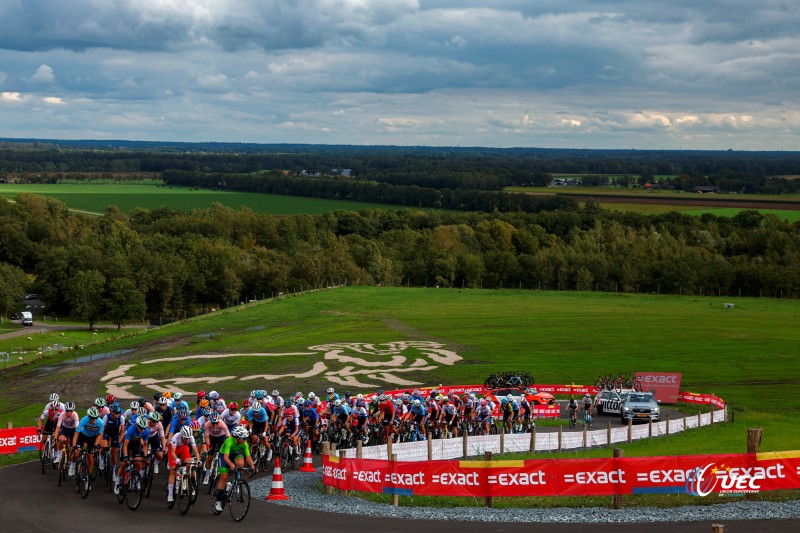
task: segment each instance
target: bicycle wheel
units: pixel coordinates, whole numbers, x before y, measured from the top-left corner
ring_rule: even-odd
[[[81,498],[85,499],[88,495],[90,489],[91,479],[91,475],[89,471],[87,462],[85,460],[81,460],[79,466],[78,464],[77,472],[79,480],[78,487]]]
[[[180,484],[176,484],[175,497],[176,503],[180,514],[185,515],[188,511],[191,505],[190,494],[188,488],[188,478],[183,478]]]
[[[249,486],[245,480],[238,480],[232,488],[229,501],[229,509],[232,519],[237,522],[243,520],[247,514],[250,504],[250,491]]]
[[[248,474],[251,478],[255,476],[259,466],[259,464],[262,459],[261,447],[257,444],[251,444],[250,449],[250,455],[254,465],[257,467],[254,469]]]
[[[127,478],[125,477],[131,474],[125,472],[122,477],[118,481],[120,486],[119,493],[116,495],[118,503],[121,504],[125,501],[127,490],[127,481],[122,482]]]
[[[151,461],[148,466],[145,472],[143,484],[144,496],[149,498],[151,491],[154,479],[154,462]]]
[[[198,487],[198,480],[196,472],[189,477],[188,484],[189,495],[190,505],[196,503],[199,492]]]
[[[58,463],[58,486],[60,487],[66,479],[67,475],[67,461],[66,457],[67,453],[66,450],[62,452],[61,458]]]
[[[49,438],[44,437],[39,451],[41,466],[41,471],[44,476],[47,466],[51,460],[51,455],[52,445]]]
[[[218,460],[214,458],[210,469],[208,490],[208,494],[213,494],[218,481]]]
[[[125,493],[125,500],[127,507],[131,510],[136,510],[141,503],[143,495],[142,485],[142,481],[138,473],[132,472],[128,481]]]

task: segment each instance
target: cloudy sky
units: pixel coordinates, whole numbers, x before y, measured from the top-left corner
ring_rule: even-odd
[[[619,148],[800,150],[800,3],[796,0],[49,0],[0,0],[0,137],[365,144]]]

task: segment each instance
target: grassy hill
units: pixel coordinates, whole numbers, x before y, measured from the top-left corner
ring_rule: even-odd
[[[792,300],[743,299],[566,292],[500,291],[346,287],[234,308],[108,342],[62,356],[51,355],[0,374],[0,403],[7,418],[18,424],[30,424],[53,389],[82,406],[112,385],[119,391],[150,397],[157,390],[181,388],[186,391],[218,389],[227,397],[242,399],[252,388],[277,388],[287,395],[299,390],[321,393],[331,384],[338,390],[369,391],[445,383],[481,383],[490,372],[520,368],[531,372],[538,383],[593,383],[600,373],[643,370],[683,372],[683,390],[714,393],[728,400],[742,422],[776,428],[765,435],[765,445],[781,450],[800,438],[796,425],[781,423],[800,409],[800,400],[795,393],[800,377],[798,361],[800,302]],[[76,364],[58,361],[123,350],[122,355]],[[735,309],[724,309],[723,301],[734,301]],[[0,350],[17,341],[0,341]]]

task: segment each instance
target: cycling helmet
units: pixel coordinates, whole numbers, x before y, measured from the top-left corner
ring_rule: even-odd
[[[305,408],[309,408],[312,404],[310,400],[306,400],[303,404]]]
[[[378,399],[377,397],[374,397],[372,398],[370,403],[373,404],[377,404],[379,400]]]
[[[153,395],[154,402],[159,402],[159,401],[162,397],[161,393],[157,393]]]
[[[200,416],[207,416],[209,415],[211,411],[210,412],[209,408],[201,408],[200,414],[202,415]]]
[[[178,409],[177,413],[179,418],[187,418],[189,415],[189,411],[185,407],[181,407],[183,408]]]
[[[403,402],[404,401],[399,398],[398,398],[394,400],[393,399],[393,403],[397,406],[401,406]]]
[[[190,426],[192,431],[195,432],[200,431],[202,426],[201,425],[199,421],[195,420],[193,420]]]
[[[503,405],[507,405],[509,402],[509,400],[505,397],[504,396],[501,400],[501,404]]]
[[[210,404],[210,402],[209,401],[205,399],[201,399],[199,402],[199,406],[202,408],[208,407]]]
[[[162,396],[158,398],[158,403],[161,405],[165,405],[168,403],[168,399],[166,397]]]
[[[381,393],[378,397],[378,401],[381,402],[385,401],[386,399],[386,397],[382,394]]]
[[[212,399],[210,400],[218,400],[220,396],[218,392],[214,390],[213,390],[209,393],[209,397]]]
[[[279,396],[279,391],[276,389],[271,391],[271,396],[275,397]]]
[[[509,393],[506,397],[509,402],[513,401],[513,396],[510,394]]]
[[[417,406],[421,406],[421,401],[419,399],[415,399],[413,405],[419,407]]]
[[[76,407],[74,403],[70,401],[67,401],[65,405],[65,410],[68,411],[75,411]]]
[[[172,397],[172,393],[169,391],[165,391],[163,394],[164,397],[168,399],[170,399]]]
[[[444,397],[443,402],[444,403],[449,403],[450,401],[451,400],[447,397]]]
[[[232,431],[232,435],[237,438],[243,439],[247,439],[249,436],[249,432],[247,428],[243,426],[238,426]]]
[[[487,403],[485,399],[481,399],[480,401],[480,405],[482,406],[485,406]]]
[[[359,401],[363,400],[363,394],[357,394],[356,398],[358,402]]]
[[[116,403],[112,403],[110,407],[110,412],[116,414],[117,414],[121,413],[122,410],[120,405]]]
[[[387,394],[384,395],[385,399],[390,400],[394,399],[392,395],[387,393]]]
[[[57,401],[51,401],[49,405],[51,408],[55,410],[56,409],[59,407],[59,402]]]
[[[106,402],[104,398],[100,397],[99,397],[95,399],[95,404],[98,408],[102,408],[106,406]]]
[[[337,399],[334,401],[334,405],[338,407],[339,406],[341,406],[341,400]]]
[[[138,417],[136,421],[137,428],[144,429],[147,427],[148,422],[146,417]]]
[[[228,406],[228,409],[231,410],[238,410],[239,406],[237,402],[230,402]]]
[[[141,407],[137,408],[136,413],[138,416],[146,416],[148,415],[148,411],[146,407],[140,406]]]
[[[116,399],[114,395],[112,394],[108,394],[105,399],[106,400],[106,404],[109,405],[115,402]]]
[[[136,411],[139,407],[140,406],[139,402],[134,400],[130,402],[130,407],[131,411]]]
[[[256,390],[253,395],[257,400],[260,400],[264,398],[265,396],[264,391],[260,390]]]
[[[333,387],[329,387],[326,392],[329,394],[330,394],[334,393],[334,389]]]
[[[209,421],[213,424],[217,424],[220,420],[220,415],[218,412],[214,411],[209,416]]]
[[[138,401],[139,401],[140,405],[144,405],[148,402],[147,401],[144,397],[140,397]]]
[[[352,396],[351,392],[350,391],[346,391],[344,396],[348,398]]]
[[[180,432],[181,437],[185,440],[188,440],[191,436],[192,438],[192,427],[188,426],[185,425],[181,427]]]
[[[182,393],[178,392],[176,392],[173,396],[174,400],[176,401],[180,401],[182,398]]]
[[[92,406],[87,410],[87,414],[89,417],[94,419],[99,417],[99,413],[96,407]]]
[[[465,393],[462,397],[463,400],[467,400],[469,399],[469,395]]]
[[[314,392],[309,392],[308,397],[309,400],[313,400],[316,396]]]
[[[242,403],[242,407],[247,408],[250,406],[250,400],[248,399],[244,399]]]
[[[205,393],[203,390],[199,390],[197,393],[198,400],[200,398],[204,398],[206,394]]]
[[[226,410],[226,406],[224,404],[220,403],[216,406],[216,411],[221,414]]]
[[[60,397],[58,393],[51,393],[49,400],[51,402],[58,402]]]
[[[157,412],[154,411],[149,414],[149,419],[155,423],[157,423],[162,419],[161,415]]]

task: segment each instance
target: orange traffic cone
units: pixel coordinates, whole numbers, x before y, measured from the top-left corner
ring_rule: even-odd
[[[285,494],[283,484],[280,462],[280,455],[277,455],[275,459],[275,464],[270,492],[266,499],[267,501],[284,500],[289,500],[289,497]]]
[[[304,455],[303,464],[299,471],[304,472],[310,472],[315,473],[316,471],[313,465],[312,456],[311,443],[310,439],[307,440],[307,444]]]

